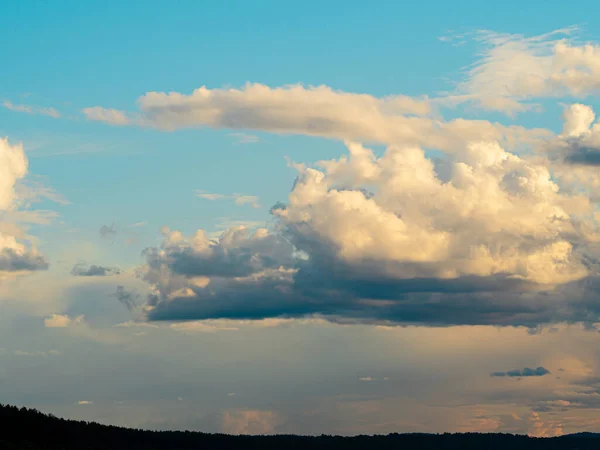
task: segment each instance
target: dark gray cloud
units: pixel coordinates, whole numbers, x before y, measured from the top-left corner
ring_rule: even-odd
[[[131,311],[138,307],[139,305],[140,294],[133,290],[127,290],[124,286],[120,285],[116,288],[114,295],[120,303],[121,303],[129,310]]]
[[[594,166],[600,166],[600,147],[581,145],[579,142],[575,141],[568,144],[568,151],[565,157],[565,161],[569,163],[576,164]]]
[[[114,223],[109,226],[105,225],[102,225],[99,230],[99,233],[102,238],[109,238],[113,237],[117,234],[117,230],[115,225]]]
[[[96,265],[89,265],[84,262],[79,262],[71,269],[71,274],[75,276],[105,276],[116,275],[121,273],[120,269],[113,267],[108,267]]]
[[[12,272],[21,271],[29,271],[44,270],[48,269],[49,265],[45,258],[38,254],[31,252],[27,252],[21,253],[9,248],[5,248],[0,251],[0,271]]]
[[[277,317],[299,317],[317,315],[334,322],[353,323],[410,324],[436,326],[473,325],[522,326],[537,330],[542,325],[560,322],[593,324],[600,316],[600,281],[592,278],[566,284],[551,290],[536,290],[534,285],[503,275],[484,277],[468,276],[451,279],[425,278],[399,279],[382,275],[367,261],[354,269],[330,257],[328,249],[321,247],[311,251],[311,259],[291,258],[291,250],[286,242],[286,252],[271,251],[270,258],[258,258],[245,248],[242,269],[232,270],[231,256],[218,252],[209,257],[195,255],[192,248],[150,249],[145,253],[148,260],[147,270],[140,275],[157,290],[148,300],[153,308],[148,314],[149,320],[250,319]],[[190,282],[191,278],[210,273],[210,282],[207,286]],[[203,271],[210,261],[215,265]]]
[[[516,369],[514,370],[510,370],[506,372],[494,372],[490,375],[493,377],[538,377],[546,375],[552,373],[547,369],[541,366],[534,369],[526,367],[520,370]]]
[[[191,246],[173,245],[167,245],[160,249],[154,248],[146,249],[143,253],[150,268],[157,268],[166,263],[175,274],[186,276],[206,276],[239,277],[247,276],[265,269],[277,268],[283,265],[290,266],[294,261],[292,257],[293,246],[277,235],[270,234],[266,235],[250,234],[247,229],[235,228],[227,231],[223,238],[218,242],[212,242],[203,237],[201,250]]]
[[[489,276],[464,275],[452,279],[426,275],[430,273],[424,264],[378,258],[374,256],[344,260],[332,240],[323,239],[312,225],[299,220],[292,223],[277,221],[275,229],[269,232],[262,230],[254,234],[242,228],[229,229],[217,240],[210,240],[202,232],[188,239],[176,232],[167,232],[161,246],[144,250],[147,266],[140,276],[152,286],[153,293],[148,299],[150,320],[257,319],[280,317],[319,316],[334,322],[437,326],[472,325],[522,326],[534,331],[545,325],[558,322],[591,324],[600,321],[600,280],[592,277],[559,285],[550,290],[508,273],[499,273]],[[585,264],[594,265],[594,259],[581,257]],[[288,212],[286,205],[278,204],[275,209]]]

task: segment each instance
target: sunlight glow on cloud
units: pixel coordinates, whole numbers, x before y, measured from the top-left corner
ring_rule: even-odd
[[[504,112],[512,114],[535,108],[529,101],[549,97],[557,98],[569,96],[583,98],[600,92],[600,46],[593,43],[580,44],[576,42],[577,27],[569,27],[533,37],[526,37],[522,35],[481,31],[473,36],[483,47],[483,51],[473,66],[468,69],[466,80],[459,85],[458,94],[446,99],[441,98],[441,102],[469,101],[484,109]]]
[[[587,262],[597,257],[593,247],[581,244],[600,240],[592,203],[581,193],[562,192],[545,161],[508,152],[494,142],[475,142],[442,158],[431,159],[418,147],[389,147],[380,158],[360,144],[348,142],[349,157],[317,162],[315,169],[298,164],[299,174],[287,204],[272,209],[279,226],[273,231],[259,229],[252,235],[243,228],[227,230],[218,241],[208,241],[202,229],[191,239],[170,230],[160,248],[146,250],[148,266],[144,276],[155,292],[149,297],[148,314],[151,319],[190,319],[292,317],[321,314],[335,321],[363,321],[438,324],[486,324],[535,326],[550,321],[577,321],[583,319],[586,303],[568,302],[566,297],[595,299],[589,280],[597,276],[596,269]],[[560,315],[552,317],[555,302],[564,304]],[[298,251],[308,257],[298,259]],[[209,282],[195,283],[200,278]]]

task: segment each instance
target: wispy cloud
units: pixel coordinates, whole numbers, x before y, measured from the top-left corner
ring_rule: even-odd
[[[76,263],[70,273],[75,276],[87,277],[96,276],[104,276],[117,275],[121,273],[120,269],[116,267],[109,267],[97,265],[94,264],[90,265],[83,261],[79,261],[81,262]]]
[[[4,100],[2,104],[6,109],[16,112],[26,113],[32,115],[43,115],[55,118],[60,118],[61,114],[53,107],[42,107],[33,105],[17,104],[12,103],[10,100]]]
[[[138,222],[134,223],[128,225],[129,228],[138,228],[143,227],[147,225],[147,222],[143,221],[142,222]]]
[[[258,136],[246,133],[238,132],[234,132],[236,133],[231,133],[228,135],[235,139],[235,143],[238,144],[251,144],[255,143],[260,142],[260,138]]]
[[[42,351],[29,351],[19,350],[15,350],[11,353],[16,356],[31,357],[43,357],[56,356],[60,356],[61,354],[60,352],[56,350]]]
[[[131,120],[121,111],[113,109],[109,109],[97,107],[92,107],[83,109],[82,111],[88,120],[104,122],[111,125],[121,126],[130,124]]]
[[[102,238],[109,238],[114,237],[117,233],[116,225],[114,223],[109,226],[105,225],[102,225],[99,230],[99,233]]]
[[[255,196],[238,193],[230,194],[226,194],[212,193],[207,191],[201,190],[197,190],[196,195],[197,197],[211,201],[224,200],[233,200],[236,205],[240,206],[245,205],[249,205],[255,208],[260,208],[259,197]]]

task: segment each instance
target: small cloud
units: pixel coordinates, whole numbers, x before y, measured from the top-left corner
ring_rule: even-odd
[[[377,379],[369,376],[365,377],[361,377],[360,376],[359,381],[371,382],[372,381],[377,381]]]
[[[116,227],[114,223],[113,224],[109,226],[105,225],[102,225],[99,230],[99,233],[102,238],[107,238],[114,237],[117,233]]]
[[[91,401],[85,400],[81,400],[76,403],[79,405],[90,405],[94,403]]]
[[[521,370],[512,370],[505,372],[494,372],[490,375],[493,377],[537,377],[546,375],[552,373],[547,369],[541,366],[534,369],[528,368],[527,367]]]
[[[128,321],[126,322],[125,322],[114,325],[114,327],[133,328],[139,327],[150,328],[159,328],[159,326],[148,322],[140,322]]]
[[[139,222],[133,223],[128,225],[129,228],[136,228],[143,227],[147,225],[147,222],[143,221],[144,222]]]
[[[235,144],[243,145],[244,144],[253,144],[259,142],[260,142],[260,138],[258,136],[250,134],[237,132],[235,133],[230,133],[229,136],[235,139]]]
[[[55,108],[49,107],[42,107],[31,105],[23,105],[13,104],[10,100],[6,100],[1,104],[7,109],[16,112],[26,113],[32,115],[43,115],[55,118],[60,118],[60,114]]]
[[[52,314],[52,315],[44,319],[44,324],[46,328],[65,328],[74,325],[82,324],[84,321],[84,316],[82,315],[72,318],[67,315],[56,314]]]
[[[104,108],[98,107],[90,107],[82,110],[83,114],[85,115],[87,120],[92,121],[98,121],[107,123],[111,125],[122,126],[130,124],[131,120],[121,111],[113,109]]]
[[[230,397],[236,396],[235,395],[235,393],[228,393],[227,396]]]
[[[183,401],[183,398],[182,397],[178,397],[177,400],[179,401]]]
[[[121,273],[120,269],[113,267],[107,267],[95,265],[88,265],[84,262],[78,262],[71,271],[72,276],[81,276],[85,277],[94,276],[104,276],[117,275]]]
[[[233,200],[236,205],[240,206],[245,205],[249,205],[255,208],[260,208],[259,197],[255,196],[238,193],[235,193],[230,195],[226,194],[212,193],[202,190],[196,190],[196,196],[203,199],[211,201],[224,200]]]
[[[210,233],[209,236],[212,239],[218,239],[226,230],[237,227],[243,227],[249,230],[254,230],[261,227],[265,226],[265,221],[259,221],[241,220],[225,217],[217,217],[217,223],[215,227],[215,231]]]
[[[240,328],[229,326],[227,321],[212,320],[205,320],[203,321],[191,321],[171,324],[170,328],[174,330],[185,334],[208,333],[223,331],[238,331]]]
[[[56,356],[60,356],[61,354],[59,351],[55,350],[50,350],[46,352],[44,351],[31,351],[15,350],[11,353],[16,356],[31,357],[41,357]]]
[[[112,295],[130,311],[134,310],[138,305],[138,301],[140,297],[139,293],[133,290],[127,290],[124,286],[120,285],[116,287],[116,292]]]

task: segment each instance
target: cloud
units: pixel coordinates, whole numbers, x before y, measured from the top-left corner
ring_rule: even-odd
[[[238,144],[252,144],[260,142],[260,138],[258,136],[250,134],[235,132],[237,133],[232,133],[228,134],[235,139],[235,143]]]
[[[551,322],[583,322],[589,325],[598,320],[600,216],[594,207],[600,193],[600,177],[592,169],[598,162],[595,116],[591,108],[578,103],[565,109],[563,133],[460,118],[445,122],[434,108],[469,101],[485,109],[514,113],[537,107],[532,101],[543,97],[584,96],[597,91],[597,47],[576,44],[573,27],[530,38],[482,31],[474,36],[485,49],[454,94],[435,99],[400,96],[382,97],[337,91],[325,86],[293,86],[273,87],[249,83],[239,89],[210,89],[204,86],[189,94],[150,92],[139,98],[137,113],[118,112],[119,123],[169,131],[189,127],[208,127],[309,135],[345,141],[350,155],[312,165],[296,164],[298,174],[287,201],[271,208],[272,228],[253,231],[234,227],[217,236],[200,229],[193,237],[167,229],[162,244],[144,250],[146,264],[141,274],[151,291],[144,309],[149,320],[178,320],[247,319],[316,317],[337,322],[442,325],[470,324],[538,327]],[[232,200],[239,204],[257,204],[254,196],[198,191],[197,195],[207,200]],[[113,122],[114,112],[98,107],[85,111],[89,119]],[[366,143],[384,144],[388,148],[382,153],[366,148]]]
[[[283,418],[277,413],[273,411],[257,410],[243,410],[237,409],[227,411],[223,414],[222,423],[222,429],[224,433],[236,435],[248,434],[249,435],[264,435],[275,434],[278,426],[284,423]]]
[[[550,156],[570,164],[588,166],[596,166],[600,165],[600,123],[594,123],[595,117],[595,111],[589,106],[577,103],[567,106],[563,113],[563,119],[564,123],[562,132],[555,141],[550,143],[550,151],[555,151]]]
[[[128,226],[128,227],[133,228],[138,228],[143,227],[147,225],[147,222],[143,221],[145,222],[139,222],[133,223],[129,225]]]
[[[56,350],[42,351],[29,351],[19,350],[15,350],[11,353],[16,356],[33,357],[43,357],[56,356],[60,356],[61,354],[60,352]]]
[[[24,179],[15,185],[16,198],[19,208],[28,208],[32,205],[41,201],[48,200],[61,205],[66,205],[70,204],[69,200],[52,188],[44,184],[43,180],[37,179]]]
[[[114,294],[113,294],[121,304],[123,304],[127,309],[131,311],[138,307],[138,301],[140,297],[139,293],[135,291],[131,290],[127,290],[124,286],[118,285]]]
[[[455,152],[433,160],[422,149],[411,147],[390,147],[379,157],[360,144],[348,143],[349,157],[316,163],[316,168],[297,165],[299,173],[286,204],[271,209],[276,221],[273,230],[259,229],[252,234],[243,227],[227,230],[218,240],[210,240],[201,229],[191,239],[169,229],[160,248],[149,248],[144,252],[147,263],[143,277],[151,286],[147,312],[151,320],[258,319],[268,317],[298,317],[316,315],[338,322],[382,322],[438,325],[479,324],[536,326],[543,323],[589,321],[599,317],[594,303],[599,294],[594,243],[599,236],[593,206],[582,193],[562,192],[545,161],[508,152],[495,142],[475,142]]]
[[[210,240],[204,231],[200,229],[189,241],[178,231],[169,232],[160,249],[154,248],[149,248],[144,251],[148,265],[153,269],[159,270],[166,262],[172,270],[174,274],[183,276],[191,280],[197,286],[204,287],[206,283],[206,277],[214,276],[221,277],[243,277],[267,269],[277,269],[283,264],[291,264],[293,260],[291,254],[293,247],[279,236],[271,234],[265,229],[258,229],[252,233],[242,225],[225,231],[218,241]],[[153,273],[149,272],[145,276],[152,278]]]
[[[170,327],[174,330],[186,334],[209,333],[220,331],[238,331],[239,328],[229,325],[229,326],[225,323],[217,321],[193,321],[189,322],[184,322],[171,324]]]
[[[530,100],[551,97],[565,97],[570,96],[580,98],[600,93],[600,46],[590,43],[581,45],[576,42],[577,27],[569,27],[529,38],[519,34],[508,34],[489,31],[480,31],[475,34],[475,40],[483,46],[479,59],[467,69],[467,79],[459,85],[457,94],[439,100],[446,103],[469,101],[486,110],[500,111],[512,114],[535,108],[535,104],[529,103]]]
[[[94,276],[104,276],[117,275],[121,273],[120,269],[115,267],[107,267],[95,265],[89,265],[84,262],[76,263],[70,273],[75,276],[81,276],[85,277]]]
[[[113,109],[109,109],[98,107],[92,107],[90,108],[86,108],[82,110],[87,119],[91,121],[97,121],[104,122],[111,125],[121,126],[130,124],[131,120],[121,111]]]
[[[260,208],[259,198],[256,196],[247,195],[238,193],[236,193],[229,195],[224,194],[212,193],[202,190],[196,190],[196,196],[203,199],[211,201],[222,200],[233,200],[236,205],[240,206],[248,204],[254,208]]]
[[[126,321],[128,322],[124,322],[114,325],[114,327],[123,328],[155,328],[153,329],[159,328],[158,325],[152,324],[153,323],[144,322]]]
[[[2,104],[7,109],[12,111],[26,113],[32,115],[43,115],[55,118],[60,118],[61,116],[59,112],[55,108],[51,107],[43,107],[27,105],[20,105],[14,104],[8,100],[4,100]]]
[[[43,216],[34,211],[25,211],[17,209],[23,201],[17,198],[15,186],[18,181],[24,178],[28,171],[28,162],[21,144],[11,145],[6,138],[0,138],[0,263],[0,273],[21,273],[48,269],[48,263],[35,247],[28,247],[19,240],[27,237],[23,230],[13,222],[30,222],[45,223]]]
[[[23,246],[18,244],[14,238],[0,234],[0,244],[10,245],[15,247],[5,247],[0,250],[0,272],[14,272],[29,271],[44,270],[48,269],[49,265],[45,258],[34,250],[28,250]]]
[[[109,226],[105,225],[102,225],[99,230],[99,233],[102,238],[109,238],[113,237],[117,234],[117,230],[115,225],[114,223]]]
[[[11,145],[6,138],[0,138],[0,209],[7,209],[12,206],[15,199],[15,185],[16,181],[22,178],[27,174],[28,168],[28,162],[21,144],[15,145]]]
[[[550,134],[547,130],[536,129],[530,130],[517,126],[506,126],[481,120],[458,119],[446,122],[429,117],[431,110],[429,100],[400,96],[377,98],[370,95],[336,91],[327,86],[307,87],[296,85],[272,88],[264,85],[247,83],[242,89],[209,89],[203,86],[190,94],[150,92],[138,99],[139,113],[127,116],[125,112],[118,112],[121,119],[116,123],[112,118],[116,111],[96,107],[83,111],[89,120],[99,120],[114,124],[127,124],[151,127],[163,130],[173,130],[191,127],[205,127],[267,131],[280,134],[299,134],[343,140],[349,140],[390,145],[402,143],[447,149],[454,149],[462,146],[469,140],[496,140],[511,143],[518,139],[535,140]]]
[[[81,400],[76,403],[79,405],[90,405],[94,403],[91,401],[85,400]]]
[[[52,314],[52,315],[44,319],[44,324],[46,328],[66,328],[74,325],[78,325],[84,323],[84,316],[82,315],[72,318],[67,315],[59,314]]]
[[[545,159],[548,166],[551,170],[554,178],[564,192],[584,194],[591,201],[596,202],[600,201],[600,174],[597,169],[600,164],[600,121],[596,120],[596,114],[590,106],[579,103],[575,103],[566,106],[563,113],[563,128],[560,134],[540,144],[536,149],[539,158]]]
[[[533,369],[526,367],[521,370],[512,370],[505,372],[494,372],[490,375],[493,377],[538,377],[546,375],[552,373],[547,369],[541,366]]]

